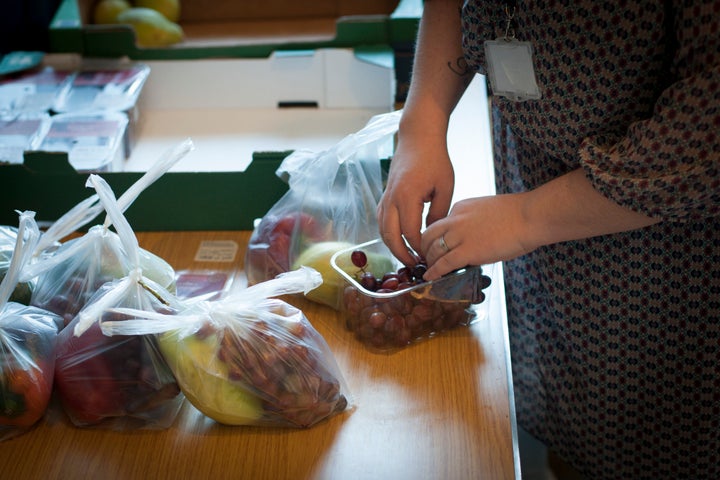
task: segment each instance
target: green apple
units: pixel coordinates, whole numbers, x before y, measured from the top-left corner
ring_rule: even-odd
[[[293,265],[293,270],[303,266],[311,267],[318,271],[323,277],[323,283],[305,295],[309,299],[329,306],[338,309],[346,281],[331,265],[330,259],[336,252],[351,248],[352,244],[340,241],[327,241],[313,244],[301,253]],[[371,252],[367,252],[367,264],[363,269],[374,274],[379,279],[386,273],[394,270],[393,262],[389,257]],[[353,264],[349,255],[341,255],[337,260],[337,266],[350,275],[354,277],[362,270]]]
[[[194,335],[180,336],[180,330],[165,332],[159,336],[160,349],[174,374],[185,396],[197,409],[210,418],[224,425],[252,425],[264,415],[260,398],[230,379],[227,365],[216,356],[219,345],[218,337],[212,334],[201,337]]]

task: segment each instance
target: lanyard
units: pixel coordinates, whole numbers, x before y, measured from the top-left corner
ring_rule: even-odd
[[[488,40],[484,42],[487,67],[487,74],[493,95],[507,98],[514,101],[536,100],[542,97],[541,92],[537,84],[533,62],[533,52],[532,43],[525,41],[518,41],[515,37],[515,31],[513,23],[516,7],[516,0],[505,0],[505,8],[506,18],[504,34],[494,40]]]

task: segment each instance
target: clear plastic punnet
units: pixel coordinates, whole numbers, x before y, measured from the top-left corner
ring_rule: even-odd
[[[93,63],[89,63],[73,74],[70,85],[56,101],[53,110],[61,113],[91,111],[128,111],[135,107],[143,87],[150,73],[150,68],[143,64],[133,64],[120,67]]]
[[[0,115],[0,163],[6,162],[9,163],[21,164],[24,160],[24,151],[36,150],[50,125],[50,118],[49,114],[43,112],[41,113],[29,113]]]
[[[78,172],[93,172],[97,173],[118,171],[122,171],[125,155],[124,138],[128,123],[128,118],[126,114],[121,112],[96,112],[92,113],[71,113],[55,115],[51,117],[50,125],[38,148],[44,151],[67,152],[70,165]]]
[[[470,266],[452,272],[436,280],[426,282],[422,278],[423,268],[415,272],[395,258],[385,244],[379,238],[338,251],[329,259],[332,267],[344,281],[340,311],[344,313],[347,329],[353,332],[356,338],[372,350],[383,351],[397,350],[450,329],[469,324],[479,318],[477,305],[488,301],[484,290],[491,285],[490,267]],[[353,261],[354,252],[361,252],[362,262]]]

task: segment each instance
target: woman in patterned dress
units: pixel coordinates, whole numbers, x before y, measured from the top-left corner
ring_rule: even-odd
[[[429,261],[428,280],[465,265],[504,262],[513,379],[518,423],[589,479],[720,479],[720,0],[493,0],[426,0],[419,33],[413,76],[385,193],[378,208],[382,237],[400,260],[412,263],[400,235]],[[507,35],[532,44],[534,73],[542,98],[519,101],[493,95],[491,108],[497,195],[459,201],[448,214],[454,183],[446,142],[449,116],[474,74],[488,74],[483,42]],[[424,204],[428,203],[427,228],[421,233]]]

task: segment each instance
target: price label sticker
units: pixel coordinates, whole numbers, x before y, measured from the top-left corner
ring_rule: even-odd
[[[234,262],[235,260],[238,249],[238,245],[235,241],[229,240],[214,240],[212,241],[202,241],[196,253],[194,260],[198,262]]]

